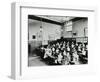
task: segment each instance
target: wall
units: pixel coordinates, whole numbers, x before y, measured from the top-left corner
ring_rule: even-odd
[[[71,31],[67,32],[64,30],[63,37],[66,38],[72,38],[72,32]]]
[[[88,19],[81,19],[81,20],[74,22],[73,21],[73,26],[72,33],[76,33],[77,34],[72,36],[75,37],[77,42],[87,42],[88,39],[84,37],[89,37],[87,35],[88,33],[86,32],[89,32],[84,29],[88,29]]]
[[[77,21],[76,21],[72,23],[72,31],[68,31],[64,30],[63,33],[64,38],[76,38],[77,43],[78,42],[82,42],[85,41],[86,43],[87,39],[88,38],[84,38],[85,36],[85,35],[89,34],[87,32],[89,31],[84,32],[86,31],[83,30],[87,28],[88,30],[88,20],[86,19],[82,19]],[[73,33],[76,33],[76,35],[73,35]]]
[[[33,39],[32,37],[33,35],[37,35],[37,34],[40,30],[40,25],[39,21],[33,20],[33,22],[29,22],[28,25],[29,37],[29,41],[32,41],[37,40],[37,36],[36,39]]]
[[[75,35],[77,36],[72,36],[75,37],[85,37],[84,34],[85,36],[84,31],[85,30],[83,29],[88,28],[88,20],[86,19],[83,19],[73,22],[72,28],[73,26],[72,32],[77,34]],[[87,33],[86,32],[86,34],[87,34]]]
[[[36,21],[36,20],[28,24],[29,30],[29,42],[31,42],[38,41],[36,42],[41,41],[42,41],[43,44],[48,44],[48,40],[55,40],[60,39],[61,35],[61,26],[59,25],[49,23],[43,22],[42,23],[43,31],[41,34],[40,29],[40,25],[41,25],[40,21]],[[36,35],[36,39],[32,39],[33,34],[34,35]],[[36,43],[37,42],[33,43],[36,44]]]
[[[48,40],[53,39],[51,40],[59,39],[61,34],[61,33],[60,29],[61,31],[61,26],[59,25],[48,23],[42,22],[43,32],[42,31],[43,36],[42,36],[44,40]],[[32,40],[32,35],[36,35],[36,39],[35,40],[39,41],[38,40],[39,36],[38,38],[37,34],[40,34],[40,25],[41,25],[39,21],[37,22],[29,23],[28,27],[29,25],[29,41],[34,41],[34,40],[33,38]]]

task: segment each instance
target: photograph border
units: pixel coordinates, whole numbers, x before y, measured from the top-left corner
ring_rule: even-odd
[[[49,9],[53,10],[51,9],[55,10],[53,9],[58,10],[64,10],[79,11],[94,12],[94,13],[96,12],[96,8],[89,8],[81,7],[83,8],[79,7],[74,7],[68,6],[68,8],[58,8],[46,7],[42,5],[40,8],[39,5],[36,4],[36,5],[33,3],[12,3],[11,10],[12,8],[11,13],[11,34],[12,32],[11,37],[11,77],[14,79],[23,79],[22,70],[22,56],[21,52],[22,54],[21,50],[22,52],[21,48],[22,50],[21,42],[22,38],[21,36],[22,32],[20,31],[22,31],[21,26],[22,22],[21,24],[21,10],[23,7],[26,8],[32,8],[45,9]],[[25,77],[30,77],[30,75],[29,75]]]

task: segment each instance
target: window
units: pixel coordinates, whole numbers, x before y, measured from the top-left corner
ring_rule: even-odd
[[[66,21],[65,27],[65,31],[72,31],[72,21],[68,21],[67,23]]]

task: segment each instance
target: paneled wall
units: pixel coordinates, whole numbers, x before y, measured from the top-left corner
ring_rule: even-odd
[[[49,23],[43,22],[41,23],[40,21],[32,20],[34,21],[30,23],[29,21],[28,27],[29,31],[28,35],[29,33],[29,42],[32,43],[33,46],[34,45],[36,45],[36,43],[37,41],[37,43],[41,44],[40,43],[44,45],[48,44],[48,40],[55,40],[60,39],[61,35],[61,26],[59,25]],[[33,38],[33,34],[34,35],[36,36],[34,40]],[[42,23],[42,30],[40,27]],[[35,43],[35,44],[33,44],[33,43]]]
[[[88,19],[83,19],[76,21],[72,23],[72,31],[68,31],[64,30],[63,32],[65,32],[63,34],[64,38],[76,38],[76,41],[79,42],[87,42],[88,38],[87,40],[88,35],[87,37],[88,33]],[[74,34],[75,34],[75,35],[74,36]]]
[[[84,36],[88,33],[86,33],[87,31],[86,30],[88,26],[88,20],[86,19],[82,19],[80,20],[79,20],[75,22],[73,22],[72,26],[73,24],[72,29],[73,27],[72,32],[75,33],[76,33],[76,35],[72,37],[86,37]]]
[[[48,23],[42,22],[42,32],[40,32],[41,30],[40,31],[41,22],[39,21],[34,20],[34,21],[28,24],[29,30],[29,42],[34,41],[38,41],[44,43],[42,44],[47,44],[48,40],[56,40],[61,38],[61,28],[63,28],[59,25]],[[77,42],[81,42],[84,41],[82,40],[87,41],[87,39],[85,35],[89,34],[87,33],[88,21],[87,19],[82,19],[77,21],[76,21],[72,23],[72,31],[67,32],[64,28],[63,31],[63,37],[66,38],[76,38]],[[34,34],[36,37],[34,40],[32,37]],[[73,33],[76,33],[76,35],[73,35]]]
[[[77,34],[72,36],[75,37],[76,37],[76,41],[79,42],[87,42],[88,40],[87,36],[88,38],[87,34],[88,36],[88,19],[81,19],[81,20],[74,22],[73,21],[73,26],[72,33],[76,33]]]
[[[42,29],[43,27],[42,31],[43,31],[41,36],[40,28],[41,24],[39,21],[34,21],[36,22],[29,23],[28,28],[29,26],[29,41],[34,41],[34,40],[38,41],[39,35],[39,33],[41,38],[42,36],[43,40],[48,40],[52,39],[55,40],[60,38],[61,36],[61,26],[59,25],[48,23],[42,22]],[[36,37],[36,39],[32,39],[32,35],[35,35]]]

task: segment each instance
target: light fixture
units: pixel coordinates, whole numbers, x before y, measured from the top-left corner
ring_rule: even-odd
[[[40,32],[44,31],[43,30],[42,23],[42,17],[40,20]]]

